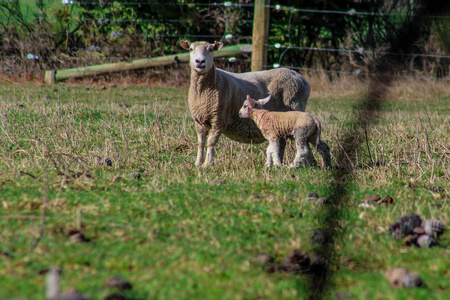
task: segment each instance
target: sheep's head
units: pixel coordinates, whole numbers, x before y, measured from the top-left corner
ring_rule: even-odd
[[[214,42],[216,43],[211,44],[207,42],[197,42],[191,43],[188,41],[183,41],[183,39],[180,43],[182,48],[190,51],[190,64],[192,69],[198,73],[202,74],[208,72],[212,67],[213,69],[214,63],[213,59],[214,55],[213,52],[219,50],[223,47],[223,43],[219,42]]]

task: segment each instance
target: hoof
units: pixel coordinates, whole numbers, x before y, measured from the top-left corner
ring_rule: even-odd
[[[206,168],[210,167],[214,165],[214,163],[211,163],[205,162],[201,167],[205,169]]]
[[[300,168],[305,167],[307,166],[303,163],[291,163],[289,166],[289,168]]]

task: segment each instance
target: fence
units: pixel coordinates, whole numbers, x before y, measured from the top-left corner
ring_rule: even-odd
[[[295,30],[292,20],[296,15],[313,14],[321,17],[334,16],[341,18],[356,18],[360,16],[369,16],[375,18],[403,18],[412,17],[411,13],[395,12],[369,12],[350,9],[346,11],[305,9],[280,5],[269,5],[269,0],[258,0],[253,3],[218,2],[214,3],[165,3],[164,5],[175,5],[185,7],[195,6],[209,10],[220,9],[224,18],[217,20],[205,18],[197,22],[205,24],[219,24],[224,28],[216,34],[167,34],[163,32],[153,34],[121,31],[99,32],[94,33],[97,39],[109,40],[110,43],[116,41],[118,45],[111,44],[108,50],[94,43],[90,45],[86,43],[84,47],[76,46],[68,49],[61,44],[57,47],[42,44],[31,47],[26,42],[11,44],[3,42],[0,46],[0,57],[3,62],[0,66],[3,74],[14,74],[23,70],[16,65],[25,65],[28,73],[40,74],[51,65],[58,69],[65,64],[74,67],[85,67],[93,64],[123,62],[138,58],[130,54],[124,58],[123,53],[131,51],[120,41],[127,39],[149,39],[164,41],[186,39],[222,40],[231,43],[251,43],[252,36],[233,33],[233,9],[246,10],[248,15],[255,14],[254,19],[240,19],[239,23],[253,27],[253,59],[231,57],[227,63],[239,63],[252,64],[252,69],[286,67],[307,72],[317,72],[358,76],[362,74],[373,76],[363,65],[351,61],[353,55],[373,58],[382,55],[406,55],[402,53],[388,53],[381,51],[366,49],[353,44],[346,47],[332,47],[328,45],[319,45],[312,47],[296,44],[291,38],[291,32]],[[320,67],[300,65],[289,62],[286,57],[298,56],[307,51],[316,55],[320,53],[348,58],[350,67],[336,69],[324,63]],[[446,55],[443,49],[435,48],[434,52],[407,54],[413,60],[419,57],[433,60],[433,68],[443,68],[442,77],[448,77],[450,61],[450,56]],[[270,16],[282,12],[289,16],[289,27],[284,36],[266,34]],[[90,1],[50,0],[46,5],[60,11],[70,11],[81,9],[81,5],[98,5],[99,1]],[[121,16],[114,19],[104,19],[86,18],[78,22],[121,24],[137,22],[131,17]],[[160,22],[167,24],[186,24],[187,19],[140,19],[139,22],[145,24],[154,24]],[[18,1],[9,0],[0,2],[4,13],[0,17],[0,21],[3,25],[4,34],[14,18],[5,13],[5,5]],[[68,24],[74,20],[69,13],[64,16],[58,16],[53,19],[47,16],[47,22]],[[22,13],[22,21],[37,22],[42,21],[42,15],[30,13]],[[143,48],[134,47],[131,52],[141,53],[148,57],[152,57],[160,53],[147,49],[144,44]],[[157,6],[162,4],[154,3],[109,1],[110,3],[123,4],[133,7],[152,5]],[[431,71],[420,76],[400,74],[394,76],[421,78],[435,78]],[[61,38],[69,34],[69,27],[66,31],[53,33],[53,39]],[[34,1],[24,0],[18,5],[27,6],[32,11]],[[427,16],[434,20],[449,20],[450,16]],[[27,33],[31,40],[43,34],[37,31]],[[78,37],[90,38],[91,33],[76,32]],[[177,55],[181,48],[169,51],[171,55]],[[264,17],[262,21],[258,21],[260,16]]]

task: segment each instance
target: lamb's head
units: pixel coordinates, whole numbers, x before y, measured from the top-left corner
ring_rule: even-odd
[[[270,101],[271,97],[271,95],[265,98],[264,98],[257,101],[253,100],[248,94],[247,97],[243,104],[239,112],[239,116],[242,118],[249,118],[253,109],[262,109],[264,105],[265,105]]]
[[[256,101],[248,95],[242,106],[239,112],[239,116],[242,118],[249,118],[253,109],[262,109],[265,104],[270,100],[271,96],[271,95],[263,99]]]
[[[191,43],[188,41],[184,41],[180,41],[181,47],[185,49],[190,51],[190,65],[192,70],[200,74],[207,73],[210,69],[214,67],[214,59],[213,61],[214,56],[213,52],[219,50],[223,47],[223,43],[219,42],[214,42],[216,43],[211,44],[207,42],[197,42]]]
[[[249,118],[253,109],[255,105],[255,101],[248,95],[247,94],[247,98],[244,102],[243,105],[239,111],[239,116],[242,118]]]

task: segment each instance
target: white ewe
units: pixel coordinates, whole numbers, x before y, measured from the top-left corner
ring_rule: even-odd
[[[254,121],[265,137],[270,142],[267,151],[267,159],[266,163],[267,167],[277,166],[281,166],[280,149],[280,139],[293,138],[295,141],[297,152],[291,167],[299,167],[303,165],[310,166],[317,165],[308,143],[312,144],[322,157],[323,161],[323,165],[326,169],[331,167],[331,158],[329,146],[320,138],[321,134],[321,123],[311,115],[305,112],[293,111],[280,112],[268,111],[262,107],[270,101],[271,95],[258,101],[253,100],[250,96],[248,96],[239,112],[240,118],[250,118]]]
[[[219,137],[222,133],[234,140],[247,143],[262,143],[264,139],[261,133],[252,121],[239,118],[238,112],[247,94],[258,99],[271,94],[273,99],[266,109],[277,111],[297,110],[301,112],[305,110],[310,91],[310,85],[300,74],[285,68],[264,71],[243,73],[239,74],[229,72],[216,68],[213,59],[213,52],[219,50],[223,47],[222,43],[193,42],[181,41],[181,46],[185,49],[190,51],[191,81],[188,101],[190,111],[195,123],[195,128],[198,138],[198,150],[196,162],[196,166],[202,165],[206,167],[212,165],[214,158],[214,149]],[[205,140],[208,135],[206,160],[203,164],[203,154],[205,145]],[[280,140],[281,156],[282,160],[285,140]]]

